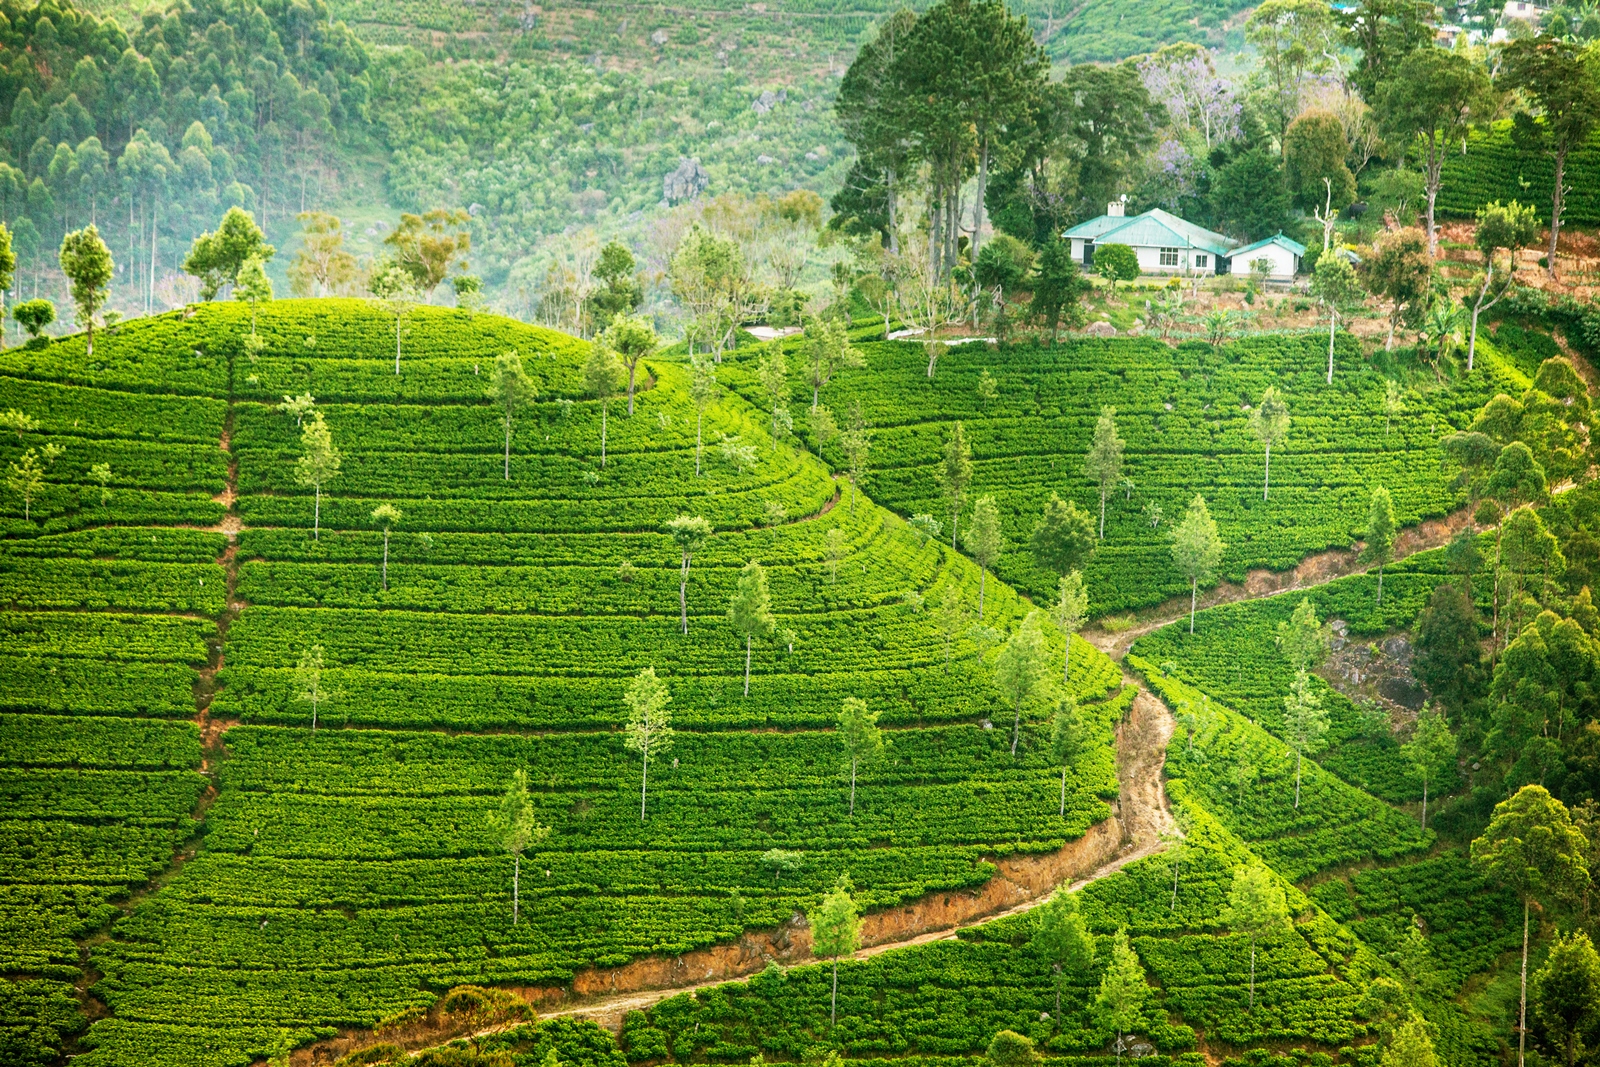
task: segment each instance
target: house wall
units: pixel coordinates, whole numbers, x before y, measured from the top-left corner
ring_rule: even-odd
[[[1298,267],[1298,258],[1290,250],[1274,244],[1236,257],[1232,263],[1232,273],[1242,277],[1250,274],[1250,263],[1258,259],[1268,259],[1273,264],[1268,276],[1270,282],[1285,283],[1293,281]]]
[[[1215,272],[1215,257],[1208,253],[1194,249],[1178,248],[1178,262],[1177,266],[1161,263],[1161,248],[1157,246],[1133,246],[1139,262],[1141,272],[1148,274],[1197,274],[1203,276],[1209,276]],[[1205,267],[1199,267],[1197,257],[1204,257]]]

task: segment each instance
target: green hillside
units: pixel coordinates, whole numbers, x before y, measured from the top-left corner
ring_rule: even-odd
[[[266,351],[252,363],[240,350],[249,310],[224,304],[125,325],[84,356],[82,338],[0,355],[0,405],[37,412],[42,424],[0,455],[53,441],[67,448],[29,515],[6,499],[5,636],[9,821],[7,971],[31,974],[60,1000],[80,970],[78,945],[118,914],[108,903],[186,856],[93,950],[94,996],[111,1011],[83,1037],[93,1063],[179,1063],[203,1040],[209,1063],[243,1063],[345,1027],[363,1027],[460,983],[564,984],[580,968],[689,949],[783,922],[847,870],[870,907],[984,883],[995,853],[1053,850],[1107,816],[1117,789],[1106,735],[1123,705],[1119,672],[1080,640],[1070,685],[1097,740],[1075,769],[1064,818],[1057,814],[1060,773],[1040,740],[1048,702],[1031,705],[1020,755],[1013,759],[983,648],[963,628],[948,642],[918,597],[946,586],[977,610],[976,568],[865,499],[842,503],[820,462],[788,445],[771,446],[743,403],[730,396],[707,415],[702,478],[681,366],[655,361],[633,417],[612,404],[606,467],[599,465],[599,406],[579,393],[580,344],[506,320],[451,311],[414,312],[396,377],[391,320],[362,302],[277,302],[259,315]],[[646,665],[668,680],[679,734],[670,762],[652,766],[648,821],[639,821],[639,762],[621,746],[622,689]],[[311,390],[344,456],[312,536],[312,496],[294,481],[296,421],[264,401],[285,390]],[[510,865],[487,821],[514,768],[526,769],[549,840],[525,857],[520,924],[510,922]],[[736,577],[749,559],[765,560],[782,639],[756,642],[749,699],[742,697],[743,646],[724,616]],[[832,726],[844,696],[865,698],[890,730],[888,756],[862,773],[854,816]],[[484,392],[485,368],[510,345],[522,353],[541,398],[515,420],[510,479],[502,477],[502,428]],[[719,531],[692,560],[688,636],[677,632],[678,550],[659,528],[679,512],[708,516]],[[316,645],[325,663],[316,731],[294,667]],[[1027,605],[991,580],[983,603],[988,626],[1012,629]],[[369,516],[379,502],[402,509],[382,589],[382,538]],[[725,436],[756,446],[756,467],[739,471],[720,456]],[[804,854],[797,870],[777,880],[760,857],[773,847]],[[107,502],[83,471],[99,461],[113,465]],[[175,451],[198,469],[187,492],[171,473]]]

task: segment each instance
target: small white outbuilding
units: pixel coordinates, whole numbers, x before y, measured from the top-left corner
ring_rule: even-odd
[[[1267,281],[1282,284],[1290,283],[1299,272],[1306,249],[1304,245],[1285,236],[1280,232],[1274,236],[1233,250],[1230,255],[1233,273],[1247,275],[1255,270],[1255,264],[1264,261],[1267,267],[1265,273]]]

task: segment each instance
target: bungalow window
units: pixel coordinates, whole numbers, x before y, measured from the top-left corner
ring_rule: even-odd
[[[1208,254],[1196,254],[1194,260],[1196,269],[1206,269],[1209,265]]]
[[[1168,266],[1175,267],[1179,265],[1179,250],[1176,248],[1161,248],[1159,254],[1159,262],[1161,266]]]

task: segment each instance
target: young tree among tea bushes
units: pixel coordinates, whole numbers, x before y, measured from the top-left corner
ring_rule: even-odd
[[[1141,963],[1130,942],[1125,928],[1119,928],[1113,936],[1110,959],[1095,996],[1094,1011],[1098,1023],[1117,1032],[1116,1044],[1119,1061],[1123,1048],[1123,1034],[1138,1024],[1150,992]]]
[[[1096,956],[1096,944],[1093,936],[1088,930],[1075,896],[1064,885],[1058,887],[1047,901],[1036,909],[1036,926],[1030,942],[1051,965],[1055,978],[1055,1013],[1059,1019],[1062,980],[1064,973],[1079,981],[1086,978]]]
[[[663,531],[670,536],[681,550],[680,585],[680,608],[681,632],[687,634],[686,586],[693,554],[704,541],[711,536],[713,529],[709,521],[700,516],[678,515],[664,524]]]
[[[978,499],[974,506],[970,525],[962,541],[980,568],[980,591],[978,607],[979,620],[984,617],[984,598],[987,573],[999,558],[1003,547],[1000,516],[993,497],[986,495]]]
[[[962,423],[958,421],[952,425],[950,436],[943,449],[942,463],[938,470],[941,488],[951,507],[952,548],[957,548],[957,529],[962,495],[972,478],[973,470],[970,448],[965,436]]]
[[[111,254],[94,224],[83,229],[67,233],[63,239],[59,255],[60,267],[68,280],[71,295],[77,310],[76,321],[86,329],[86,355],[93,356],[94,319],[106,300],[114,268]]]
[[[671,748],[676,733],[671,725],[671,713],[667,706],[671,699],[665,682],[658,678],[653,667],[641,669],[626,691],[623,698],[629,709],[629,715],[625,723],[624,747],[639,754],[642,760],[641,787],[641,822],[645,821],[649,760],[652,754],[660,754]]]
[[[717,381],[715,367],[708,355],[703,353],[690,357],[690,395],[696,414],[695,477],[701,477],[702,437],[703,418],[706,410],[716,403],[720,395],[720,388]],[[597,353],[604,346],[594,346]]]
[[[857,907],[851,896],[851,885],[847,875],[842,875],[833,889],[808,916],[812,932],[812,951],[815,956],[832,960],[832,988],[830,1014],[830,1027],[836,1023],[837,1011],[838,962],[840,957],[853,955],[859,947],[861,926]]]
[[[411,276],[396,264],[376,265],[368,278],[367,290],[395,319],[395,351],[394,374],[400,375],[402,341],[402,325],[406,313],[415,301],[415,293]]]
[[[633,416],[637,369],[641,360],[652,353],[659,347],[660,341],[648,319],[641,316],[619,315],[606,328],[596,343],[612,350],[627,372],[627,399],[629,416]]]
[[[735,632],[744,638],[746,649],[743,696],[748,697],[753,639],[771,637],[776,625],[770,609],[771,599],[765,569],[753,559],[742,570],[728,608],[728,618]]]
[[[1228,899],[1221,916],[1223,924],[1248,938],[1250,951],[1249,1005],[1253,1011],[1257,943],[1262,937],[1289,926],[1285,891],[1277,877],[1264,866],[1252,865],[1235,868]]]
[[[1260,402],[1250,413],[1249,424],[1252,433],[1263,443],[1265,452],[1263,490],[1263,500],[1267,500],[1270,480],[1270,459],[1273,446],[1282,442],[1287,436],[1290,426],[1288,406],[1275,386],[1269,386],[1265,391]]]
[[[520,863],[523,853],[531,844],[544,840],[550,834],[550,827],[537,824],[535,810],[528,791],[525,770],[517,768],[497,809],[491,816],[490,825],[500,836],[501,844],[514,859],[513,886],[513,926],[519,922]]]
[[[1585,858],[1588,842],[1573,823],[1567,808],[1540,785],[1525,785],[1512,797],[1496,805],[1486,831],[1471,843],[1471,857],[1489,876],[1519,896],[1523,910],[1518,1029],[1518,1065],[1524,1066],[1527,1017],[1527,969],[1531,905],[1536,901],[1543,902],[1561,896],[1573,896],[1591,884]]]
[[[588,394],[600,402],[602,414],[602,425],[600,458],[602,469],[606,467],[606,452],[609,404],[618,389],[622,387],[624,380],[624,369],[610,348],[602,344],[593,344],[583,370],[585,388]],[[699,461],[698,434],[697,430],[697,474]]]
[[[1397,525],[1391,496],[1385,487],[1379,486],[1373,490],[1370,503],[1362,559],[1367,562],[1374,562],[1378,565],[1377,603],[1382,604],[1383,572],[1385,565],[1393,560]]]
[[[320,705],[328,699],[328,694],[323,687],[324,655],[323,645],[316,644],[304,651],[299,658],[292,676],[293,698],[298,702],[310,704],[312,713],[311,732],[316,732]]]
[[[1310,292],[1326,309],[1329,319],[1327,383],[1331,385],[1333,378],[1335,341],[1337,326],[1341,316],[1359,307],[1363,296],[1362,287],[1351,264],[1339,253],[1320,256],[1314,269]]]
[[[1020,716],[1023,705],[1034,696],[1045,683],[1044,667],[1046,654],[1040,624],[1040,613],[1034,610],[1026,616],[1022,623],[1006,642],[995,662],[994,671],[995,684],[1001,695],[1014,709],[1014,724],[1010,750],[1012,755],[1016,754],[1020,730]]]
[[[1101,410],[1093,435],[1091,446],[1085,460],[1085,474],[1099,486],[1100,507],[1099,538],[1104,539],[1106,500],[1110,489],[1121,476],[1125,442],[1118,434],[1115,422],[1115,407],[1105,406]]]
[[[534,401],[539,395],[538,387],[525,371],[520,357],[515,350],[507,350],[497,355],[486,389],[487,396],[500,405],[504,434],[503,479],[509,482],[509,452],[516,412]]]
[[[1068,770],[1079,759],[1087,744],[1087,732],[1072,695],[1068,694],[1062,696],[1058,702],[1052,720],[1050,750],[1052,763],[1061,767],[1061,788],[1058,812],[1059,817],[1065,817],[1065,796]]]
[[[1036,561],[1042,568],[1057,575],[1063,575],[1078,568],[1094,550],[1096,539],[1094,520],[1074,502],[1065,501],[1053,491],[1032,533],[1029,544]]]
[[[1567,937],[1558,937],[1546,960],[1532,979],[1534,1026],[1543,1046],[1556,1054],[1564,1067],[1574,1067],[1587,1058],[1600,1038],[1600,958],[1585,931],[1577,930]]]
[[[1429,705],[1425,705],[1416,721],[1412,737],[1401,746],[1401,753],[1412,767],[1423,787],[1420,825],[1425,831],[1430,784],[1448,771],[1456,758],[1458,750],[1457,739],[1450,729],[1445,716]]]
[[[1285,710],[1284,728],[1286,740],[1295,753],[1295,780],[1294,807],[1297,811],[1300,799],[1302,763],[1305,753],[1320,750],[1329,727],[1329,715],[1319,696],[1312,690],[1308,671],[1302,669],[1297,672],[1289,694],[1284,698]]]
[[[383,591],[387,589],[387,569],[391,528],[401,522],[402,510],[389,503],[383,503],[376,507],[371,514],[372,521],[383,529],[383,553],[381,577]]]
[[[302,427],[301,439],[302,453],[296,464],[296,477],[299,485],[314,488],[314,540],[320,540],[320,496],[322,488],[339,474],[342,461],[341,451],[334,445],[331,433],[320,411],[313,411]]]
[[[1211,581],[1220,562],[1225,546],[1202,496],[1197,493],[1189,505],[1184,518],[1175,532],[1172,551],[1175,563],[1183,577],[1191,582],[1191,611],[1189,632],[1193,634],[1198,584],[1202,581]]]
[[[858,765],[868,762],[881,755],[884,745],[882,732],[878,726],[879,711],[871,708],[865,701],[855,697],[846,697],[843,702],[837,725],[837,731],[844,753],[850,776],[849,813],[853,815],[855,802]]]
[[[1061,577],[1058,586],[1058,599],[1052,610],[1052,619],[1065,635],[1064,647],[1063,685],[1067,684],[1070,679],[1071,644],[1073,636],[1081,630],[1088,616],[1089,598],[1081,572],[1073,570]]]

